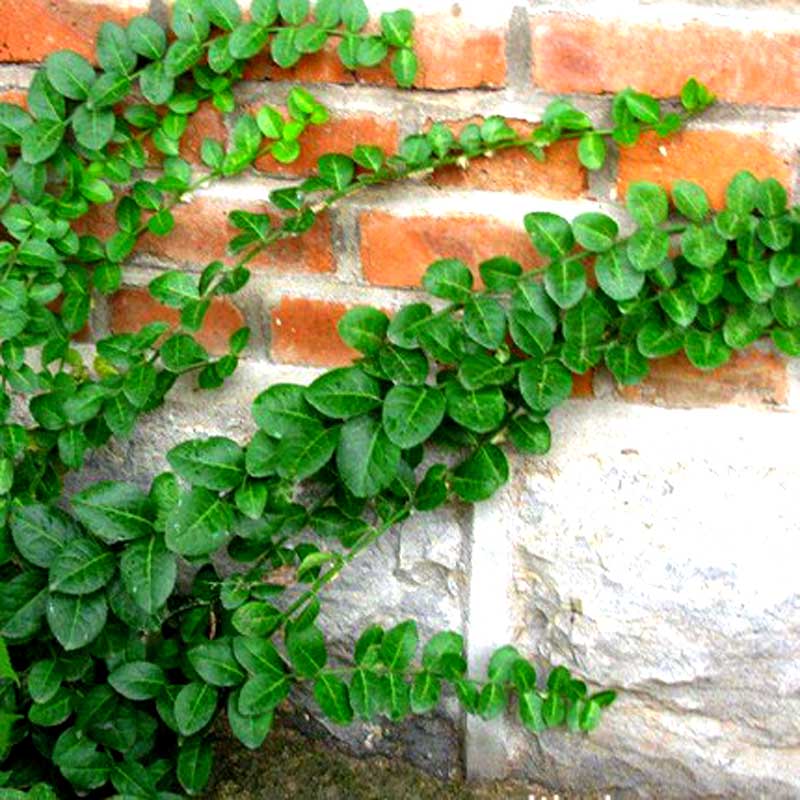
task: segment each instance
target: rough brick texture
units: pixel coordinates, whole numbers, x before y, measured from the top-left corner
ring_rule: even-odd
[[[361,256],[365,277],[372,283],[390,286],[417,286],[430,263],[440,258],[449,257],[460,258],[476,272],[480,261],[500,254],[511,256],[528,268],[541,262],[524,230],[487,217],[465,215],[443,216],[397,216],[381,211],[372,211],[361,214]]]
[[[534,19],[532,23],[533,49],[533,77],[536,85],[548,91],[597,93],[615,91],[631,86],[661,96],[676,95],[687,77],[694,75],[709,85],[719,98],[730,102],[787,107],[800,105],[800,28],[773,33],[750,29],[736,29],[689,21],[681,22],[671,18],[668,26],[632,24],[555,14]]]
[[[791,169],[789,160],[772,149],[767,137],[735,134],[729,131],[716,130],[712,131],[690,130],[664,140],[653,133],[645,133],[637,145],[622,149],[619,157],[618,187],[623,195],[631,182],[643,180],[654,181],[669,189],[676,180],[683,179],[695,181],[704,187],[714,207],[721,208],[724,204],[725,188],[734,174],[740,170],[749,170],[759,178],[774,177],[791,187]]]
[[[138,331],[144,325],[158,321],[166,322],[174,326],[179,323],[179,314],[177,310],[164,307],[152,298],[147,290],[142,288],[128,288],[118,291],[110,300],[111,331],[115,333]],[[228,351],[228,341],[231,335],[246,324],[243,315],[233,303],[226,299],[216,298],[212,302],[201,330],[196,334],[196,338],[211,354],[222,354]]]
[[[21,62],[41,60],[55,49],[72,49],[90,59],[94,59],[94,42],[98,31],[103,22],[110,20],[123,24],[133,16],[149,13],[149,0],[120,0],[104,3],[66,0],[0,0],[0,62]]]
[[[271,324],[271,353],[274,360],[284,363],[303,364],[328,367],[348,364],[358,353],[344,344],[338,334],[336,324],[347,309],[346,305],[320,300],[284,297],[272,313]]]
[[[622,397],[633,402],[644,402],[667,406],[682,407],[712,406],[721,404],[760,405],[772,406],[785,404],[788,396],[788,383],[785,361],[777,356],[754,349],[735,353],[726,365],[710,372],[703,372],[693,367],[682,354],[652,362],[650,376],[641,384],[630,387],[623,387],[619,390]]]

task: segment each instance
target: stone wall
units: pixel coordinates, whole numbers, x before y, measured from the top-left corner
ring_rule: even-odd
[[[364,727],[338,734],[363,750],[398,751],[440,775],[465,764],[470,777],[524,777],[558,789],[656,797],[796,797],[800,792],[800,598],[796,589],[797,488],[800,472],[792,448],[800,432],[800,396],[796,370],[761,344],[709,375],[700,375],[679,357],[658,363],[644,386],[619,391],[602,371],[579,382],[575,399],[553,415],[554,448],[546,458],[515,463],[513,480],[496,501],[410,520],[331,588],[330,630],[344,646],[368,620],[388,624],[416,615],[426,633],[448,626],[466,631],[472,669],[481,670],[492,647],[512,641],[524,652],[621,688],[621,699],[600,730],[582,738],[555,731],[534,739],[513,722],[463,721],[453,705],[433,720],[395,730]],[[347,307],[364,302],[391,309],[420,296],[415,286],[430,260],[455,255],[471,264],[503,252],[529,264],[537,259],[520,223],[527,210],[553,210],[568,217],[596,208],[621,217],[620,201],[630,181],[690,179],[700,182],[719,206],[727,180],[740,168],[779,178],[797,197],[800,126],[800,13],[796,1],[596,2],[589,0],[413,0],[369,0],[374,13],[405,4],[419,13],[417,43],[423,69],[413,92],[397,91],[378,73],[347,74],[324,52],[289,72],[256,66],[239,92],[244,104],[281,103],[293,82],[302,81],[332,110],[332,122],[314,133],[301,160],[287,169],[265,158],[257,172],[200,193],[177,214],[177,230],[166,240],[145,239],[126,274],[126,288],[94,310],[91,336],[132,329],[164,314],[142,287],[167,264],[196,271],[225,251],[228,210],[262,205],[269,190],[310,171],[318,154],[370,142],[391,151],[402,137],[437,119],[459,123],[498,112],[529,126],[556,95],[567,95],[602,124],[609,112],[607,93],[628,86],[671,96],[690,73],[710,84],[722,102],[683,134],[663,142],[649,137],[614,156],[602,173],[586,174],[571,143],[554,148],[545,166],[518,154],[496,158],[404,187],[370,193],[337,208],[309,237],[266,254],[242,296],[216,304],[204,329],[204,343],[214,351],[246,320],[254,332],[253,345],[237,376],[221,391],[199,396],[188,387],[146,422],[134,442],[118,442],[95,458],[79,480],[111,475],[145,481],[163,465],[167,447],[187,437],[219,432],[241,439],[252,429],[248,403],[269,381],[311,379],[319,368],[346,362],[352,354],[335,337],[335,322]],[[165,17],[166,0],[0,0],[0,86],[5,100],[18,101],[39,60],[61,46],[89,54],[100,22],[148,12]],[[196,162],[203,136],[224,137],[230,122],[208,106],[193,121],[183,154]],[[91,221],[94,231],[108,230],[108,215]]]

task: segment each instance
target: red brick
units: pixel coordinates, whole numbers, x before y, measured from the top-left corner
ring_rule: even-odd
[[[124,0],[120,2],[98,3],[73,0],[0,0],[0,61],[7,62],[41,61],[54,50],[71,49],[94,61],[96,35],[104,21],[113,21],[123,25],[134,16],[148,13],[149,3],[145,0]]]
[[[720,99],[732,102],[787,107],[800,106],[800,25],[781,32],[766,32],[753,29],[739,30],[690,21],[663,27],[653,24],[631,24],[557,14],[533,20],[533,78],[536,85],[548,91],[597,93],[617,91],[629,86],[663,97],[677,95],[686,79],[693,76],[707,84]]]
[[[330,367],[349,364],[358,353],[344,344],[338,335],[337,322],[347,310],[346,305],[318,300],[284,297],[272,314],[271,331],[271,350],[273,359],[280,362]]]
[[[118,291],[110,298],[111,329],[113,333],[135,332],[145,325],[153,322],[162,321],[176,327],[179,321],[179,311],[161,305],[143,288],[129,288]],[[212,354],[222,354],[228,351],[228,341],[231,335],[245,325],[244,317],[232,302],[223,298],[214,298],[206,316],[202,329],[195,335],[199,342]]]
[[[557,198],[574,198],[583,194],[587,187],[586,172],[577,158],[577,141],[563,141],[555,144],[546,150],[546,161],[541,163],[525,150],[518,148],[498,152],[493,157],[472,159],[467,170],[455,165],[438,170],[431,178],[431,182],[441,187],[521,192],[529,192]],[[510,120],[511,126],[522,136],[529,135],[535,126],[523,121]],[[470,122],[482,122],[481,117],[449,124],[456,135]]]
[[[652,133],[645,133],[635,147],[621,148],[618,172],[618,188],[623,195],[631,182],[642,180],[655,181],[669,190],[676,180],[683,179],[697,182],[705,188],[714,207],[721,208],[724,204],[725,188],[734,174],[741,170],[749,170],[758,178],[774,177],[791,187],[791,168],[788,160],[771,149],[765,138],[719,130],[709,131],[691,130],[663,139]]]
[[[199,266],[218,259],[230,264],[235,263],[236,257],[227,255],[227,243],[239,232],[228,222],[228,213],[234,209],[264,211],[264,205],[247,201],[222,200],[198,195],[191,203],[180,205],[173,210],[176,223],[173,231],[167,237],[158,237],[148,233],[142,237],[137,247],[137,252]],[[321,215],[312,229],[304,234],[275,243],[251,262],[253,268],[275,269],[284,272],[328,272],[334,270],[330,223],[328,215]],[[87,217],[80,219],[74,226],[79,233],[91,233],[101,238],[107,238],[115,232],[114,209],[112,204],[94,208]]]
[[[703,372],[693,367],[683,354],[651,362],[650,376],[641,384],[630,387],[620,387],[619,391],[622,397],[630,402],[649,403],[665,406],[682,407],[714,406],[721,404],[752,405],[783,405],[787,402],[788,386],[785,361],[775,355],[754,349],[735,352],[728,364],[709,372]]]
[[[497,255],[507,255],[519,261],[526,269],[542,263],[522,226],[512,226],[491,218],[472,215],[398,217],[384,211],[369,211],[361,214],[361,259],[365,277],[373,283],[391,286],[417,286],[430,263],[438,259],[448,257],[459,258],[476,269],[479,262]]]
[[[363,144],[378,146],[390,154],[395,153],[398,145],[398,126],[396,121],[368,114],[333,115],[329,121],[319,126],[309,126],[300,138],[301,156],[292,164],[281,164],[270,156],[261,157],[255,164],[258,169],[268,173],[282,175],[306,175],[316,170],[317,160],[326,153],[339,153],[350,154],[356,145]]]
[[[439,90],[485,87],[504,87],[506,79],[505,34],[502,30],[477,28],[459,16],[455,3],[451,13],[417,16],[415,32],[415,50],[419,59],[420,67],[415,84],[416,88]],[[382,85],[395,85],[388,65],[350,72],[342,66],[335,51],[339,40],[331,40],[325,50],[311,56],[304,56],[297,66],[287,70],[276,67],[266,56],[259,57],[248,69],[247,77],[252,80],[266,79],[311,82],[352,83],[356,81]]]
[[[572,375],[573,382],[572,397],[577,398],[590,398],[594,396],[593,382],[595,370],[591,369],[585,373]]]

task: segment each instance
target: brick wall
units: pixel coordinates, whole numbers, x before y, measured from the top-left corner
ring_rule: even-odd
[[[166,441],[187,430],[246,430],[247,403],[267,377],[314,374],[311,368],[347,363],[352,354],[336,337],[335,323],[348,307],[365,301],[389,310],[419,297],[418,280],[430,260],[455,255],[474,265],[491,255],[508,254],[530,266],[538,262],[520,221],[530,210],[553,210],[568,217],[594,209],[621,216],[620,201],[631,181],[646,179],[668,186],[679,177],[698,181],[718,206],[726,183],[739,168],[780,179],[799,200],[798,144],[800,140],[800,15],[796,0],[661,2],[579,0],[367,0],[374,13],[405,5],[418,13],[416,41],[422,67],[414,91],[397,91],[383,70],[347,73],[326,51],[287,71],[254,63],[239,91],[241,104],[281,103],[294,82],[302,82],[332,110],[332,121],[306,138],[304,158],[287,169],[265,158],[250,174],[200,193],[177,214],[176,230],[166,239],[144,238],[126,274],[127,286],[93,314],[93,334],[129,330],[165,314],[142,289],[166,265],[196,271],[222,254],[229,232],[225,215],[233,208],[259,208],[272,188],[293,183],[324,151],[349,150],[358,142],[394,149],[400,138],[440,119],[458,125],[499,112],[522,127],[535,124],[553,96],[567,95],[601,124],[609,113],[608,93],[630,85],[666,98],[691,74],[710,85],[722,102],[680,135],[663,142],[649,137],[612,158],[601,173],[586,174],[569,143],[553,148],[544,166],[521,154],[506,155],[405,186],[363,194],[333,210],[307,237],[277,246],[254,262],[254,278],[242,294],[212,307],[202,337],[213,351],[245,320],[253,328],[253,349],[233,387],[216,394],[214,419],[209,419],[207,399],[175,398],[186,422],[173,414],[152,424],[129,458],[110,461],[134,472],[157,463]],[[517,641],[542,621],[507,600],[506,583],[523,597],[531,584],[547,599],[551,588],[520,568],[530,556],[509,522],[540,501],[535,486],[571,468],[573,457],[594,464],[619,440],[591,425],[631,431],[623,456],[648,446],[670,448],[669,427],[679,421],[691,441],[714,436],[705,452],[722,445],[723,423],[758,432],[763,475],[781,441],[780,427],[766,409],[800,409],[795,369],[761,343],[710,374],[700,374],[681,357],[658,361],[644,385],[619,391],[602,371],[576,383],[581,398],[595,397],[595,412],[580,398],[557,422],[559,435],[577,435],[575,450],[555,450],[543,476],[527,474],[496,507],[489,503],[474,521],[447,521],[453,544],[399,544],[392,576],[375,572],[376,587],[410,576],[409,598],[435,574],[462,587],[444,621],[469,621],[471,657],[478,664],[498,631]],[[582,788],[595,788],[597,772],[627,764],[642,786],[664,788],[663,795],[781,793],[786,787],[755,781],[761,760],[777,773],[790,773],[778,742],[772,761],[764,755],[773,718],[800,740],[792,708],[764,706],[770,720],[719,730],[731,751],[709,744],[698,731],[718,719],[710,689],[682,721],[680,697],[669,692],[670,679],[683,686],[692,678],[643,669],[630,679],[638,691],[601,749],[588,749],[572,763],[546,741],[536,757],[556,786],[568,783],[569,774],[585,774]],[[0,90],[10,102],[24,102],[23,90],[40,60],[55,48],[70,47],[91,57],[93,38],[101,22],[151,11],[161,17],[168,4],[162,0],[0,0]],[[611,611],[606,632],[599,617],[572,651],[573,627],[551,619],[543,629],[545,655],[587,653],[581,665],[591,665],[591,647],[603,653],[599,668],[612,684],[619,675],[619,659],[635,660],[641,654],[616,647],[630,596],[651,591],[634,583]],[[530,774],[532,767],[504,739],[475,723],[467,752],[472,771],[483,775]],[[203,136],[221,136],[230,122],[208,106],[194,119],[184,155],[196,160]],[[684,658],[706,645],[701,625],[683,621],[690,598],[675,616],[675,628],[658,634],[686,641]],[[590,620],[592,600],[609,589],[602,575],[582,588],[558,587],[569,607],[578,595]],[[762,736],[752,762],[740,763],[741,784],[720,777],[757,728]],[[651,544],[688,584],[698,579],[681,552],[671,557],[671,534]],[[589,535],[580,519],[552,517],[553,536],[575,534],[569,546],[581,547]],[[734,668],[702,661],[696,673],[737,689],[743,684]],[[628,530],[629,566],[614,585],[637,580],[640,529]],[[728,479],[745,463],[724,450],[706,488]],[[409,614],[444,607],[449,581],[427,605],[409,600]],[[796,486],[775,497],[775,525],[785,524],[779,508],[796,504]],[[620,505],[613,515],[594,514],[593,525],[616,530],[625,519]],[[697,774],[686,768],[692,737],[697,730]],[[736,558],[749,565],[746,530],[737,541]],[[632,625],[660,608],[633,606]],[[625,468],[614,462],[601,477],[616,482]],[[692,484],[703,478],[703,453],[696,453]],[[699,542],[716,518],[709,515],[694,535]],[[652,503],[671,493],[653,481]],[[102,232],[110,222],[100,214],[88,224]],[[695,523],[675,512],[675,531]],[[586,473],[586,496],[591,498],[596,475]],[[763,622],[764,631],[786,612],[787,606]],[[730,417],[706,417],[710,405]],[[497,533],[506,524],[511,532],[500,545]],[[641,405],[691,408],[667,412]],[[766,660],[773,651],[764,644],[758,656]],[[800,792],[795,755],[793,788]],[[747,706],[741,719],[759,716]],[[646,755],[668,750],[661,761]],[[748,654],[731,651],[738,663]]]
[[[555,146],[544,165],[518,152],[475,163],[467,173],[456,168],[419,183],[365,196],[336,209],[307,237],[275,248],[255,262],[256,277],[236,308],[220,303],[208,316],[206,338],[213,348],[244,315],[255,332],[260,354],[275,362],[328,366],[348,360],[350,352],[334,342],[336,318],[351,304],[368,301],[390,308],[409,300],[427,263],[448,254],[472,263],[504,252],[532,266],[537,258],[520,225],[523,213],[546,204],[567,216],[596,206],[612,212],[631,181],[647,179],[669,186],[678,176],[701,182],[716,205],[722,201],[724,185],[737,168],[775,177],[796,190],[800,95],[800,27],[788,4],[660,4],[573,2],[538,3],[417,0],[417,45],[422,65],[414,92],[399,92],[379,69],[352,76],[328,52],[315,55],[288,72],[256,64],[239,92],[242,104],[280,103],[294,81],[304,82],[333,110],[330,123],[307,134],[302,159],[286,168],[264,158],[247,178],[214,187],[177,213],[177,228],[168,239],[144,238],[130,280],[141,284],[166,263],[195,271],[223,253],[230,230],[224,217],[231,208],[259,208],[269,189],[307,173],[324,151],[349,151],[356,142],[377,144],[391,152],[402,136],[421,129],[436,118],[458,126],[475,117],[501,112],[522,127],[535,123],[546,103],[556,95],[569,94],[601,124],[609,108],[605,94],[632,85],[660,96],[673,96],[687,75],[696,75],[714,90],[723,103],[682,134],[665,142],[646,135],[637,146],[622,151],[601,174],[588,175],[579,163],[572,143]],[[0,82],[6,98],[16,102],[36,63],[54,49],[68,46],[91,57],[95,33],[105,19],[121,20],[150,10],[150,0],[29,0],[25,3],[0,0]],[[681,405],[752,402],[783,405],[787,400],[786,367],[780,359],[756,352],[742,356],[718,372],[702,377],[680,358],[658,366],[646,386],[621,393],[623,399]],[[160,312],[133,286],[96,312],[95,332],[130,329]],[[229,122],[208,105],[195,116],[184,146],[184,156],[196,161],[203,136],[222,137]],[[392,1],[372,2],[373,13],[396,6]],[[101,232],[107,223],[100,214],[91,225]],[[162,16],[165,4],[155,1],[153,11]]]

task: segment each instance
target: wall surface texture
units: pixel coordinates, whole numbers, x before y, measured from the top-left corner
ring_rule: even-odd
[[[554,414],[554,446],[548,457],[516,463],[512,481],[495,501],[410,520],[332,587],[330,630],[345,645],[367,621],[387,624],[418,615],[425,634],[446,626],[466,631],[472,668],[482,671],[491,648],[509,642],[545,662],[560,663],[622,690],[620,700],[599,730],[583,738],[555,731],[535,740],[513,722],[465,722],[451,706],[438,717],[394,730],[366,726],[337,734],[370,751],[399,752],[440,774],[465,766],[470,777],[524,777],[563,791],[607,790],[615,796],[788,798],[800,796],[800,595],[797,578],[800,372],[766,347],[757,346],[711,374],[701,375],[679,357],[657,363],[643,386],[619,391],[602,371],[578,382],[575,399]],[[668,186],[678,177],[698,181],[719,206],[727,180],[740,168],[782,180],[798,201],[798,144],[800,140],[800,4],[798,0],[651,2],[568,0],[370,0],[373,13],[405,5],[418,13],[417,49],[423,65],[414,91],[396,91],[382,72],[352,75],[325,52],[286,72],[262,63],[239,89],[242,104],[281,103],[294,82],[304,82],[332,111],[332,122],[309,135],[300,161],[286,168],[266,157],[250,175],[200,192],[177,213],[178,227],[166,240],[145,239],[127,271],[125,288],[94,311],[91,335],[131,330],[164,314],[142,287],[166,265],[197,271],[224,252],[229,209],[261,208],[270,190],[309,172],[321,152],[348,151],[358,142],[391,148],[433,119],[461,122],[499,112],[528,126],[554,96],[568,96],[601,124],[610,110],[606,94],[630,85],[663,96],[674,95],[689,74],[709,84],[722,102],[684,133],[664,142],[646,136],[591,177],[581,168],[571,143],[555,146],[544,165],[515,152],[397,188],[366,193],[336,208],[309,237],[277,247],[255,262],[254,279],[235,301],[217,301],[204,327],[203,342],[214,351],[246,320],[255,333],[249,357],[225,390],[199,396],[188,389],[146,422],[134,441],[117,443],[95,458],[82,479],[111,475],[146,480],[164,464],[164,451],[182,438],[219,432],[242,438],[252,429],[248,402],[271,381],[312,379],[319,368],[346,363],[352,354],[336,337],[335,322],[347,308],[365,301],[390,310],[421,296],[416,286],[425,267],[436,258],[455,255],[474,265],[490,255],[507,254],[532,265],[537,257],[520,223],[525,211],[550,209],[569,217],[596,208],[618,216],[628,183],[644,178]],[[167,0],[0,0],[0,89],[5,101],[24,102],[23,90],[41,58],[64,46],[90,56],[100,23],[146,13],[165,19]],[[230,123],[209,106],[197,113],[183,155],[196,162],[203,136],[223,137]],[[90,223],[97,232],[109,226],[101,215]]]

